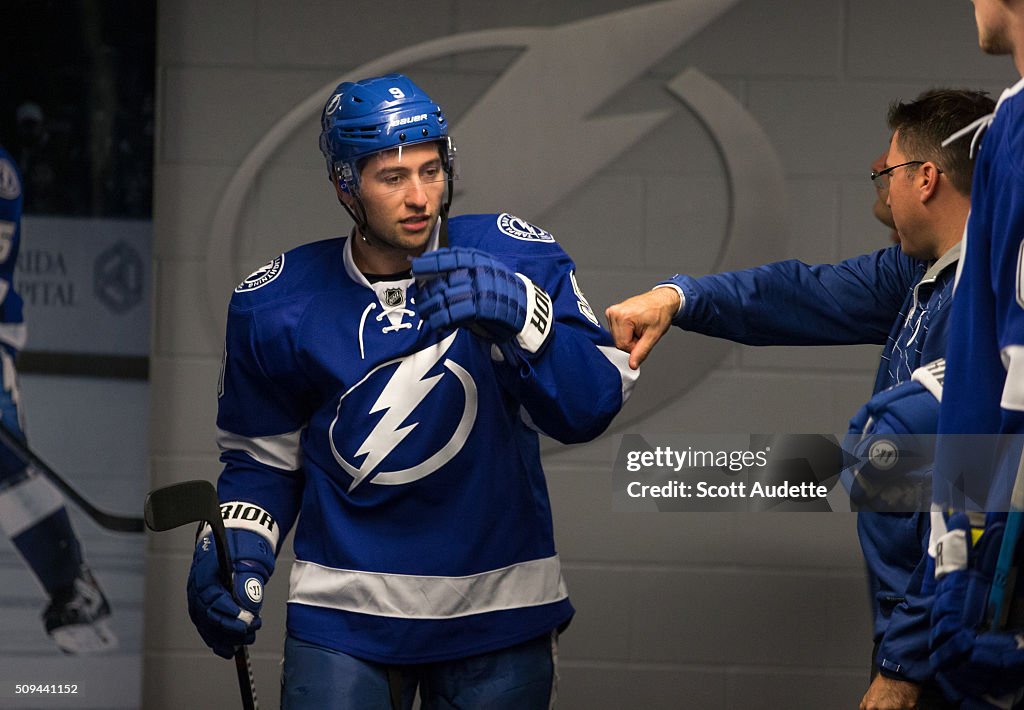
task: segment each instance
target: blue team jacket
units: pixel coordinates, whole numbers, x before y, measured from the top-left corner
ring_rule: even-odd
[[[909,380],[915,368],[944,357],[956,264],[960,248],[958,244],[931,267],[904,255],[898,245],[831,265],[808,265],[792,259],[745,270],[695,278],[678,274],[670,280],[683,292],[685,306],[673,321],[680,328],[751,345],[809,345],[884,344],[872,394]],[[931,599],[928,583],[931,562],[927,554],[929,523],[927,513],[859,513],[858,533],[867,566],[875,642],[880,646],[874,662],[884,674],[920,682],[930,677],[928,662],[928,634]]]

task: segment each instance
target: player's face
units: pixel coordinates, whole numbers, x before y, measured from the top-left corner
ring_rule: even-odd
[[[1012,54],[1013,48],[1008,29],[1006,14],[1005,0],[973,0],[979,45],[984,52],[990,54]]]
[[[921,203],[916,188],[915,169],[921,166],[911,165],[897,168],[890,175],[886,199],[903,252],[914,258],[925,260],[933,258],[931,245],[927,241],[927,230],[922,229]],[[884,164],[884,168],[900,165],[915,159],[905,154],[898,144],[899,131],[895,131]]]
[[[444,170],[436,142],[407,146],[400,150],[387,151],[371,157],[360,173],[360,196],[364,205],[372,243],[373,238],[384,242],[387,246],[418,254],[426,245],[437,221],[446,185]]]

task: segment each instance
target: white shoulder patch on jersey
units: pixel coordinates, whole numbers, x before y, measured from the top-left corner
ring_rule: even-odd
[[[507,213],[501,213],[497,219],[497,227],[503,234],[516,239],[526,241],[554,242],[555,240],[552,234],[543,229],[531,224],[527,221]]]
[[[263,287],[275,280],[283,271],[285,258],[283,254],[258,269],[243,280],[244,281],[233,290],[238,293],[253,291]]]
[[[17,171],[12,163],[6,159],[0,159],[0,198],[9,199],[15,199],[21,195],[21,186]]]

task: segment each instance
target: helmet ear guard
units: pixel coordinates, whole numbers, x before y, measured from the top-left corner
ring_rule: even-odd
[[[354,195],[358,193],[358,189],[351,166],[342,163],[332,164],[328,163],[329,180],[335,185],[344,193]]]

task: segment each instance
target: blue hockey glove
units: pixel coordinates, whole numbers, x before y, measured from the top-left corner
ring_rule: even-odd
[[[548,341],[553,330],[553,309],[550,296],[526,277],[513,271],[496,259],[481,250],[455,247],[441,249],[427,253],[413,260],[412,271],[424,291],[416,307],[420,316],[436,329],[466,327],[487,340],[500,345],[514,342],[530,356],[539,353]]]
[[[930,660],[938,681],[950,698],[964,699],[963,708],[1010,708],[1024,686],[1024,633],[1020,630],[990,630],[987,603],[1005,526],[1006,513],[987,513],[984,528],[976,543],[972,540],[971,524],[967,514],[958,511],[949,518],[946,532],[939,537],[935,546],[936,594],[932,612],[931,653]]]
[[[262,604],[265,586],[273,571],[275,563],[276,529],[269,515],[256,506],[248,504],[230,503],[221,505],[222,512],[228,515],[234,510],[260,511],[264,521],[270,521],[269,531],[253,532],[260,525],[250,521],[258,519],[255,514],[248,516],[250,522],[240,519],[241,527],[229,527],[231,521],[225,520],[232,567],[232,590],[223,585],[218,561],[215,539],[208,525],[202,530],[197,543],[187,584],[188,608],[190,617],[204,641],[216,654],[226,658],[232,657],[237,646],[254,643],[256,632],[262,624],[259,614]]]
[[[913,381],[899,384],[872,397],[852,418],[843,448],[858,461],[845,472],[843,479],[852,501],[858,508],[889,512],[925,510],[930,499],[930,480],[940,404],[932,392],[919,382]]]

